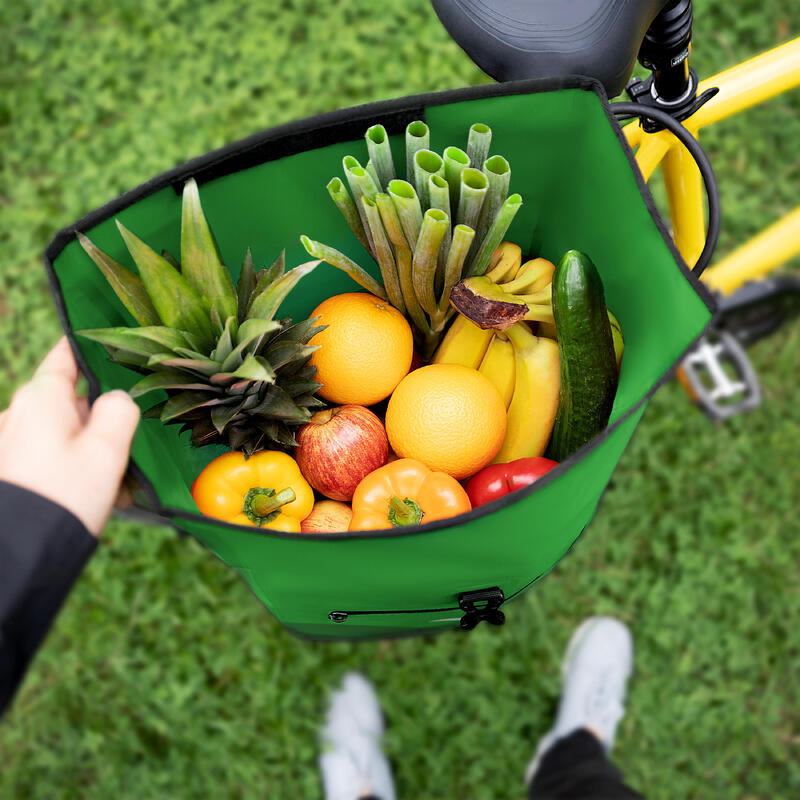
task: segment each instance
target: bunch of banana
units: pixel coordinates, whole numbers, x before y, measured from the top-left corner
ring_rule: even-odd
[[[507,433],[503,444],[493,463],[504,463],[525,457],[542,455],[549,441],[558,406],[560,386],[559,352],[557,343],[551,339],[535,336],[525,322],[514,323],[504,330],[482,329],[459,313],[448,331],[433,358],[433,363],[454,363],[478,369],[497,389],[503,398],[507,409]]]
[[[543,258],[532,259],[522,264],[520,248],[505,241],[495,252],[492,266],[485,275],[464,279],[454,286],[450,295],[450,304],[481,328],[503,330],[520,321],[538,322],[552,327],[554,322],[552,307],[551,292],[552,278],[555,268],[551,262]]]

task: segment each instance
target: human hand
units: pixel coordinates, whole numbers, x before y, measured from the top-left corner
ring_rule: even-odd
[[[66,508],[82,521],[92,535],[99,536],[114,504],[127,463],[130,446],[139,418],[139,408],[124,391],[113,391],[100,396],[90,409],[86,398],[77,398],[76,391],[78,370],[67,339],[62,337],[40,366],[31,381],[17,390],[8,409],[0,414],[0,479],[37,493]]]

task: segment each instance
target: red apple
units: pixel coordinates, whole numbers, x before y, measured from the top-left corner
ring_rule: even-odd
[[[347,532],[353,514],[352,510],[346,503],[330,500],[323,500],[316,502],[310,514],[301,523],[301,531],[311,533],[326,533]]]
[[[295,457],[303,474],[312,487],[331,499],[345,501],[351,500],[356,487],[365,476],[386,463],[389,450],[388,439],[382,423],[376,415],[365,407],[351,404],[316,412],[308,423],[298,430]]]

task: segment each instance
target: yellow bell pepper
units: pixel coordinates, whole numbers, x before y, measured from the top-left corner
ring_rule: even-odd
[[[296,461],[285,453],[274,451],[261,451],[246,459],[241,452],[228,452],[210,462],[193,483],[191,493],[200,511],[205,515],[234,524],[255,526],[289,532],[300,532],[300,522],[311,513],[314,503],[313,490],[302,475]]]
[[[433,471],[417,460],[406,458],[391,462],[367,475],[356,488],[352,502],[353,516],[349,527],[349,531],[376,530],[427,523],[465,513],[471,510],[470,498],[458,481],[445,473]]]

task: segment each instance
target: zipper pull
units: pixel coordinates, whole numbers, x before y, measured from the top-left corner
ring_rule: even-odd
[[[463,630],[473,630],[482,620],[499,627],[505,623],[505,616],[500,607],[505,599],[503,592],[498,586],[486,589],[461,593],[458,598],[459,606],[466,614],[460,619],[460,625]]]

